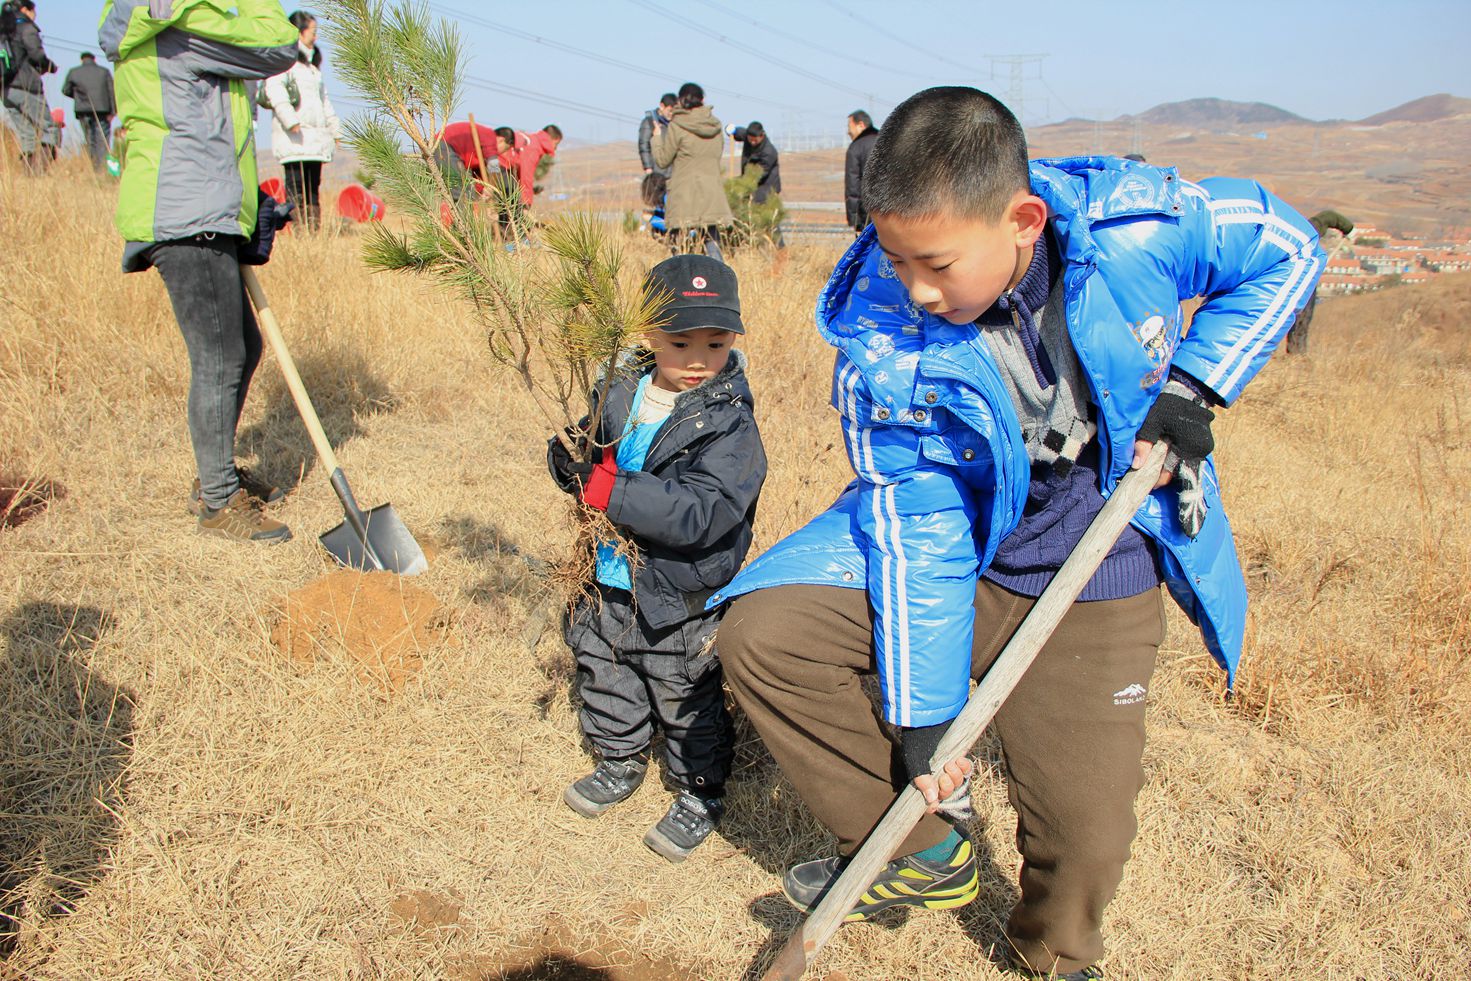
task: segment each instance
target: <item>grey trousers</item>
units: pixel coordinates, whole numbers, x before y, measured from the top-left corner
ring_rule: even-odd
[[[12,124],[18,135],[22,155],[29,156],[34,153],[43,145],[55,148],[61,144],[60,131],[52,117],[44,95],[12,88],[6,91],[4,102]]]
[[[720,614],[707,614],[663,630],[649,631],[636,616],[628,591],[599,586],[595,598],[582,599],[565,622],[564,636],[577,664],[581,728],[594,749],[602,758],[619,759],[645,751],[650,745],[656,725],[665,736],[665,784],[704,795],[722,790],[732,767],[734,731],[724,700],[721,667],[712,645]]]
[[[176,318],[187,347],[191,370],[188,400],[188,425],[204,502],[211,508],[221,508],[239,488],[234,456],[236,431],[253,373],[261,356],[262,338],[244,288],[237,259],[238,239],[222,235],[161,243],[152,248],[151,259],[164,280]]]
[[[1074,603],[993,721],[1004,759],[1010,801],[1017,814],[1016,843],[1021,856],[1020,899],[1005,928],[1013,953],[1039,972],[1079,970],[1103,956],[1102,914],[1118,886],[1137,827],[1132,805],[1143,783],[1144,718],[1148,687],[1165,627],[1160,589],[1123,599]],[[791,584],[740,596],[726,613],[719,637],[722,661],[732,691],[791,783],[817,819],[836,835],[843,854],[857,849],[907,782],[899,756],[859,679],[874,672],[873,615],[865,590]],[[982,677],[1035,602],[982,579],[977,588],[971,676]],[[938,816],[926,816],[896,853],[910,854],[941,842],[951,827]]]
[[[75,115],[82,131],[90,159],[95,170],[105,170],[110,133],[110,121],[108,115],[92,112],[80,112]]]

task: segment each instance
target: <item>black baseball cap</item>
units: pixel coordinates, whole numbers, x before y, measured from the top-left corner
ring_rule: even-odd
[[[733,270],[723,263],[705,255],[683,254],[667,259],[652,268],[647,275],[646,284],[656,293],[668,297],[660,329],[669,334],[703,328],[714,328],[744,335],[745,330],[741,319],[737,277]]]

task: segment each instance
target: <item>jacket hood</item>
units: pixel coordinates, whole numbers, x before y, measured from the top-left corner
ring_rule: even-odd
[[[754,406],[754,401],[745,372],[748,361],[745,352],[734,348],[725,367],[717,375],[693,388],[678,394],[675,400],[675,411],[686,410],[699,403]],[[644,376],[656,370],[652,352],[643,346],[626,350],[615,370],[618,377],[609,390],[609,412],[626,414],[636,388]],[[601,382],[606,373],[599,371],[597,381]]]
[[[670,125],[679,127],[701,138],[713,138],[722,132],[721,122],[713,114],[713,109],[709,106],[700,106],[693,109],[676,109],[670,121]]]
[[[112,62],[119,61],[168,28],[179,27],[200,38],[249,47],[274,47],[297,44],[299,33],[284,16],[279,4],[267,4],[259,2],[230,4],[215,0],[108,0],[104,7],[98,35],[101,48]]]
[[[715,376],[690,389],[678,394],[675,401],[676,406],[698,398],[708,398],[713,401],[743,402],[749,406],[755,404],[746,375],[748,359],[743,349],[733,348],[725,367]],[[630,390],[644,377],[655,370],[654,354],[650,349],[641,346],[627,349],[615,370],[630,382]],[[606,374],[600,370],[597,377],[600,382]]]
[[[1110,157],[1083,156],[1034,160],[1030,165],[1031,188],[1047,205],[1052,226],[1068,264],[1070,281],[1085,275],[1098,250],[1088,226],[1096,222],[1144,214],[1180,215],[1182,211],[1178,171]],[[817,301],[816,320],[823,338],[836,347],[859,330],[871,328],[881,315],[895,315],[929,333],[949,328],[947,322],[926,312],[913,301],[877,243],[876,229],[870,225],[841,257]],[[839,318],[856,304],[855,291],[862,291],[869,308],[862,316]]]
[[[717,375],[695,387],[679,394],[675,402],[676,408],[701,400],[713,402],[743,403],[753,408],[754,401],[746,376],[747,356],[742,349],[732,348],[726,365]]]

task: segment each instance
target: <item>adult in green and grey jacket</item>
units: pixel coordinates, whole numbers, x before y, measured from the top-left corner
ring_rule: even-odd
[[[103,9],[98,42],[115,65],[115,90],[126,149],[115,224],[125,240],[123,271],[132,272],[158,266],[189,352],[191,370],[188,418],[199,480],[189,502],[202,531],[240,540],[280,541],[290,537],[289,530],[253,506],[234,461],[235,431],[261,347],[261,337],[242,286],[238,250],[256,228],[258,198],[253,106],[255,82],[290,68],[296,57],[297,32],[275,0],[108,0]]]

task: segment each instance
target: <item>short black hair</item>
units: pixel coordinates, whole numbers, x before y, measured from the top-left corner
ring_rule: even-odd
[[[563,133],[559,126],[555,124],[547,124],[542,130],[554,139],[559,141],[563,139]]]
[[[496,136],[510,144],[514,145],[515,132],[511,127],[501,126],[494,130]]]
[[[971,87],[948,86],[926,89],[906,99],[888,117],[873,146],[862,177],[862,201],[868,213],[917,218],[948,211],[963,216],[998,221],[1015,194],[1030,189],[1029,166],[1025,133],[1015,116],[995,97]]]
[[[678,104],[678,97],[675,93],[667,92],[660,97],[659,104],[662,106],[673,106]]]
[[[691,109],[704,105],[704,90],[699,84],[692,82],[686,82],[679,88],[677,97],[682,108]]]
[[[745,138],[756,137],[765,137],[764,125],[758,121],[753,121],[745,127]]]
[[[95,61],[95,56],[92,52],[88,51],[83,51],[80,55],[81,60],[88,60]]]
[[[867,111],[860,109],[849,114],[848,118],[865,129],[870,129],[874,128],[872,117]]]
[[[1139,153],[1128,153],[1123,155],[1123,159],[1143,163],[1147,162],[1145,156]]]

